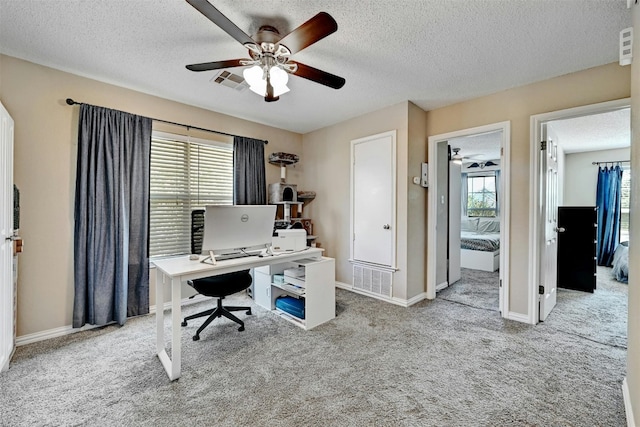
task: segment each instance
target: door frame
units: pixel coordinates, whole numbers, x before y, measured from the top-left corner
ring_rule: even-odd
[[[427,222],[427,280],[426,289],[427,299],[436,299],[436,253],[437,249],[436,234],[437,194],[435,190],[437,186],[437,143],[455,138],[496,131],[502,131],[501,150],[502,148],[501,162],[500,187],[503,193],[500,212],[500,231],[501,235],[500,262],[500,309],[502,317],[509,318],[509,291],[510,287],[509,274],[510,266],[509,262],[510,224],[509,225],[511,192],[510,185],[510,146],[511,142],[510,121],[499,122],[428,137],[428,154],[429,164],[428,171],[429,187],[427,205],[428,217]]]
[[[582,106],[534,115],[530,116],[530,171],[529,204],[530,208],[529,223],[529,251],[530,255],[529,272],[529,296],[528,323],[535,324],[539,323],[539,315],[538,306],[539,302],[538,287],[540,280],[541,263],[540,248],[541,234],[543,230],[538,213],[540,208],[541,189],[539,184],[540,176],[540,163],[538,153],[542,125],[555,120],[566,119],[603,113],[631,107],[631,97],[616,100]]]

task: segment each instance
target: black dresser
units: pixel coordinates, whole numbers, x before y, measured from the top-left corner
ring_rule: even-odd
[[[587,207],[558,207],[558,252],[557,283],[558,287],[594,293],[596,285],[597,207],[591,206]]]

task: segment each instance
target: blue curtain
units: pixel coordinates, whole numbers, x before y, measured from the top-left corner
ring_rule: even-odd
[[[73,328],[81,327],[86,323],[100,325],[115,321],[122,325],[129,316],[149,313],[149,275],[148,254],[150,154],[152,119],[105,108],[82,104],[80,108],[77,160],[74,222],[74,287]]]
[[[619,166],[613,166],[609,168],[605,167],[599,167],[598,174],[596,201],[598,210],[597,217],[598,222],[597,231],[597,263],[601,266],[612,266],[614,253],[619,241],[621,213],[621,192],[622,170]]]
[[[233,157],[234,177],[234,205],[262,205],[267,203],[264,149],[265,141],[244,137],[236,136],[234,139],[234,153]]]

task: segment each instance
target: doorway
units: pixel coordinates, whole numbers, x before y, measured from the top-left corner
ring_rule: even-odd
[[[548,298],[557,288],[557,275],[546,275],[550,268],[549,261],[545,259],[546,239],[548,232],[543,214],[548,211],[549,192],[556,192],[559,206],[595,206],[595,185],[598,162],[625,160],[620,158],[620,152],[612,151],[621,143],[613,141],[613,126],[626,126],[629,132],[629,125],[622,125],[615,122],[626,114],[626,122],[629,123],[630,98],[542,114],[531,117],[531,161],[530,202],[531,210],[536,213],[530,217],[530,251],[532,259],[529,272],[529,323],[535,324],[546,319],[555,305],[555,296]],[[558,178],[556,188],[550,187],[547,192],[544,178],[548,168],[543,167],[544,156],[540,155],[542,146],[558,145]],[[564,231],[563,227],[557,226],[559,232]],[[602,268],[598,267],[598,273],[603,273]]]
[[[449,161],[461,157],[462,165],[457,166],[461,172],[465,164],[468,170],[473,163],[478,164],[470,168],[483,169],[491,166],[486,159],[480,159],[478,153],[472,153],[473,145],[469,146],[467,159],[464,158],[465,153],[460,146],[465,139],[482,138],[483,135],[492,136],[499,135],[499,160],[500,170],[499,177],[494,181],[500,190],[500,208],[498,214],[499,224],[499,242],[500,246],[496,261],[499,265],[498,281],[499,307],[502,317],[509,318],[509,216],[510,194],[509,178],[510,172],[510,121],[492,124],[429,137],[428,141],[429,159],[428,227],[427,246],[427,299],[435,299],[437,288],[442,288],[449,285],[449,234],[449,184]],[[463,219],[456,216],[451,222],[460,226]],[[460,148],[456,154],[448,152],[452,148]],[[442,276],[443,268],[448,273],[444,282]],[[457,251],[461,246],[454,246],[450,249]],[[446,146],[447,155],[442,154]],[[465,191],[462,201],[469,192]],[[455,146],[449,147],[450,140]],[[472,154],[479,158],[473,158]]]

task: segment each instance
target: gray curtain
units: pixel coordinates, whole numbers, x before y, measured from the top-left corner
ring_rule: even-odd
[[[114,321],[121,325],[125,323],[126,317],[149,313],[148,240],[149,218],[149,169],[152,119],[105,108],[82,104],[80,108],[75,206],[74,263],[75,295],[74,300],[73,327],[80,327],[87,323],[101,325]]]
[[[234,154],[233,158],[234,170],[234,205],[259,205],[267,203],[264,149],[264,141],[250,138],[236,136],[234,139]]]
[[[496,216],[499,218],[501,206],[500,208],[502,194],[501,196],[501,192],[500,183],[501,170],[497,169],[499,170],[495,170],[495,178],[496,200]]]
[[[462,217],[467,216],[468,212],[468,174],[464,172],[461,175],[461,213]]]

